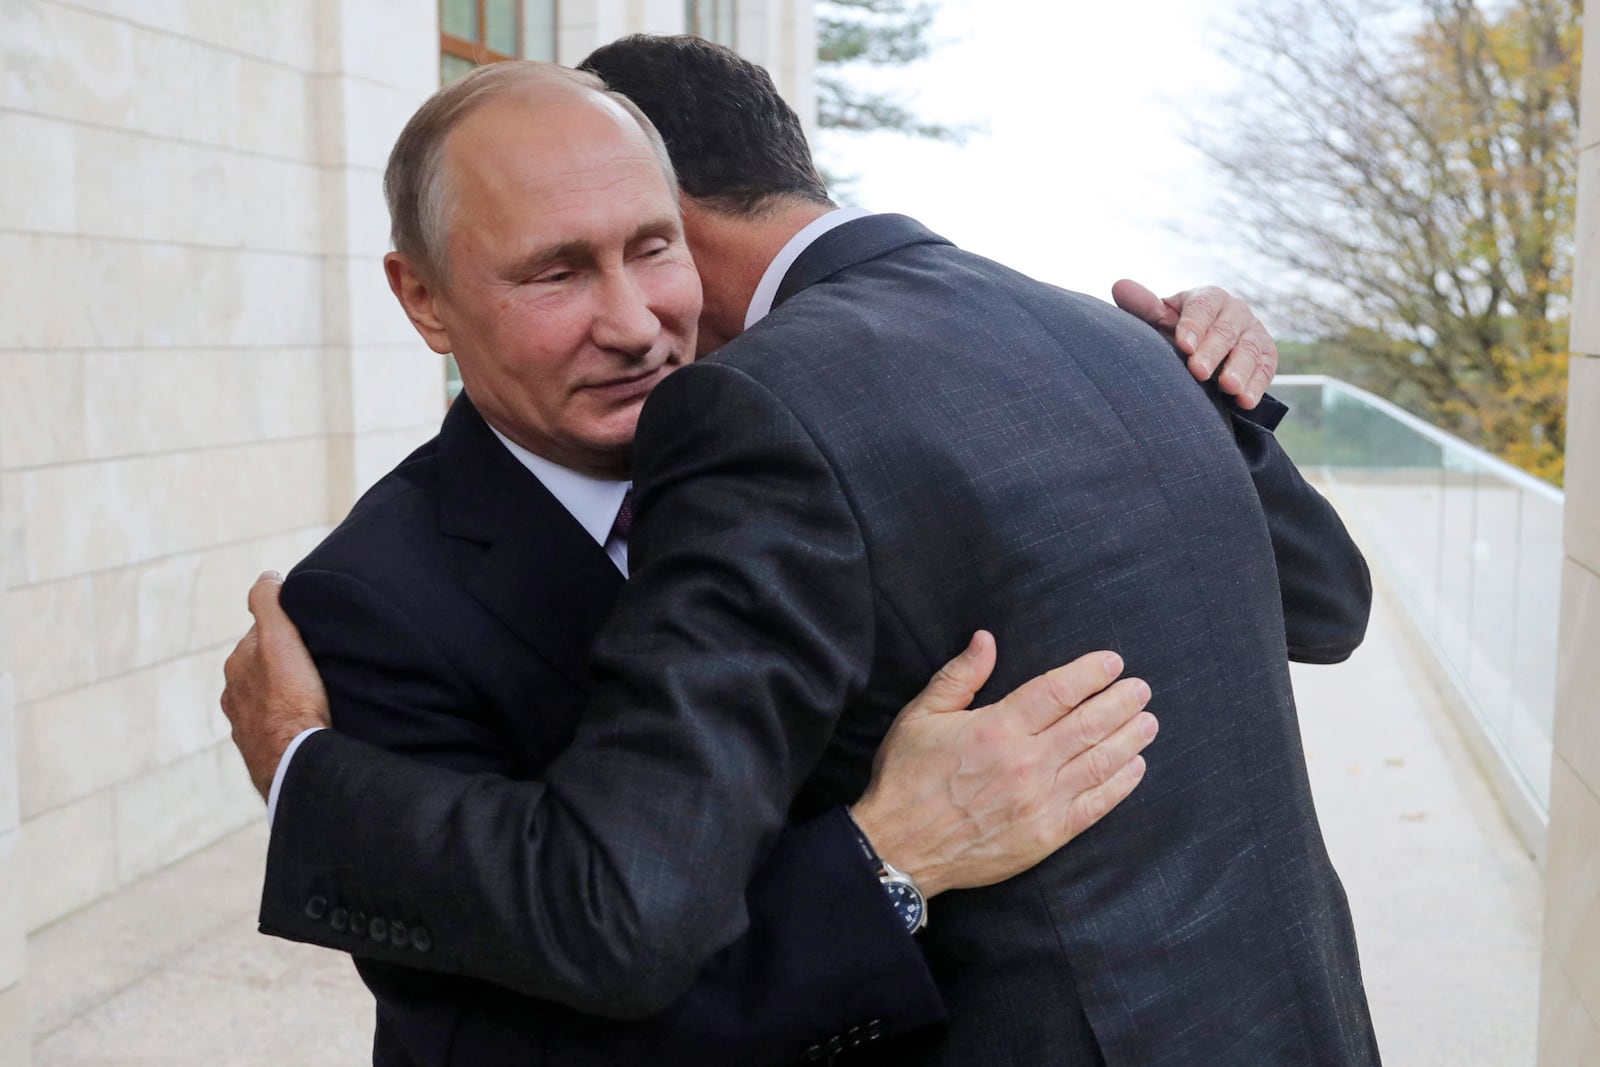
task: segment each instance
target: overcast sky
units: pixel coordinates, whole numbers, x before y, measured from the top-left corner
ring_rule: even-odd
[[[1048,281],[1109,299],[1110,283],[1128,275],[1162,292],[1234,277],[1221,252],[1175,238],[1165,225],[1201,211],[1209,181],[1199,155],[1184,142],[1185,110],[1202,108],[1234,82],[1222,52],[1234,0],[1134,0],[1095,4],[1063,0],[943,0],[933,34],[943,42],[930,60],[895,76],[916,90],[915,107],[928,118],[955,123],[979,120],[988,128],[958,147],[890,135],[827,135],[818,147],[831,170],[859,175],[853,198],[868,209],[908,213],[957,243]]]

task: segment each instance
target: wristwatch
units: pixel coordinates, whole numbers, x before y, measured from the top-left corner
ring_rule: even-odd
[[[927,925],[927,902],[921,890],[910,876],[894,867],[878,855],[866,835],[855,821],[853,814],[846,808],[846,813],[856,831],[858,840],[868,860],[877,870],[879,879],[896,914],[901,920],[909,934],[915,934]]]
[[[926,926],[927,918],[926,901],[920,889],[912,878],[879,858],[879,879],[889,897],[892,906],[909,933],[914,934]]]

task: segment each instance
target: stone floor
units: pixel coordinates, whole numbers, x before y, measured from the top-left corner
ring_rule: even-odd
[[[1367,645],[1346,665],[1296,670],[1296,684],[1316,797],[1331,852],[1351,898],[1379,1040],[1388,1067],[1530,1067],[1534,1063],[1541,896],[1540,874],[1518,842],[1456,733],[1389,606],[1380,599]],[[258,936],[253,925],[266,834],[259,824],[36,934],[29,942],[28,989],[34,1020],[34,1067],[315,1067],[363,1064],[369,1048],[372,1006],[346,960],[336,954]]]

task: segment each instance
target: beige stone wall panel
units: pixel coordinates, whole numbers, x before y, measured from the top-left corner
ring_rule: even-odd
[[[1600,664],[1593,653],[1600,648],[1600,576],[1568,558],[1563,565],[1554,745],[1573,773],[1595,794],[1600,796]]]
[[[325,3],[319,10],[321,25],[318,71],[336,72],[419,94],[417,101],[438,87],[439,64],[438,41],[438,8],[436,0],[342,0],[338,3]]]
[[[0,833],[0,990],[21,982],[25,974],[24,879],[21,868],[22,858],[18,850],[20,835],[16,829]],[[6,1032],[0,1028],[0,1039]]]
[[[412,431],[418,427],[432,428],[442,416],[445,377],[443,359],[420,343],[378,346],[358,346],[351,351],[353,377],[362,386],[354,396],[353,422],[355,430],[361,433],[399,430]],[[419,444],[428,434],[414,441]]]
[[[28,270],[9,280],[8,306],[17,309],[0,327],[0,348],[23,350],[238,346],[312,347],[324,344],[321,259],[315,256],[68,236],[0,233],[0,262],[29,264]]]
[[[0,65],[8,74],[0,84],[0,107],[181,141],[234,148],[285,159],[316,161],[316,142],[310,122],[285,122],[284,115],[311,115],[312,72],[242,52],[224,50],[204,41],[46,0],[26,0],[8,5],[0,16]],[[293,4],[246,4],[210,5],[227,11],[290,11],[310,1],[298,0]]]
[[[1600,1064],[1600,1027],[1578,996],[1557,957],[1547,952],[1543,963],[1541,981],[1538,1064],[1542,1067],[1572,1067],[1576,1065]]]
[[[1550,832],[1546,879],[1545,952],[1557,959],[1576,996],[1593,1018],[1600,1018],[1600,850],[1594,846],[1600,839],[1600,800],[1575,773],[1559,753],[1553,766]]]
[[[225,739],[229,730],[218,705],[222,662],[229,648],[219,647],[153,665],[57,696],[17,706],[17,742],[22,814],[25,820],[146,774]]]
[[[7,470],[80,461],[89,455],[86,431],[84,353],[71,350],[46,351],[0,351],[0,467]],[[19,308],[8,317],[21,318]]]
[[[314,15],[316,0],[276,0],[267,4],[218,3],[213,0],[71,0],[74,5],[122,21],[230,51],[237,52],[308,70],[315,61]]]
[[[223,742],[116,787],[115,795],[117,875],[119,883],[126,883],[188,855],[225,834],[261,817],[262,803],[231,744]]]
[[[380,82],[331,74],[318,76],[317,92],[321,94],[317,124],[318,146],[321,162],[328,166],[356,166],[382,172],[395,139],[416,108],[438,85],[400,87]],[[432,67],[437,78],[438,61],[435,57]]]
[[[322,252],[320,199],[322,171],[312,162],[274,158],[236,150],[85,126],[72,128],[75,152],[76,196],[74,215],[80,235],[315,255]]]
[[[0,473],[0,525],[0,570],[3,570],[4,584],[9,587],[26,581],[26,534],[23,516],[17,503],[20,499],[21,475]]]
[[[91,580],[85,575],[61,580],[14,588],[5,593],[5,612],[9,622],[6,655],[13,668],[12,677],[17,699],[24,703],[65,692],[90,683],[95,679],[94,616],[91,595]]]
[[[73,127],[58,122],[27,115],[0,112],[0,144],[13,146],[26,145],[28,151],[13,151],[7,156],[5,180],[0,181],[0,229],[70,233],[76,229],[76,147]]]
[[[1593,573],[1600,574],[1600,357],[1574,357],[1570,363],[1568,389],[1569,398],[1565,514],[1566,553]],[[1599,262],[1592,277],[1600,279]],[[1600,190],[1599,182],[1591,188]]]
[[[29,1033],[29,1012],[25,989],[19,985],[0,989],[0,1035],[22,1035]],[[0,1041],[0,1067],[29,1067],[32,1062],[30,1044],[25,1041]]]
[[[328,527],[317,525],[277,536],[180,555],[143,565],[100,572],[92,576],[95,668],[98,679],[112,677],[186,655],[230,646],[250,624],[244,605],[244,591],[263,570],[286,572],[324,536]],[[63,630],[54,636],[63,640],[71,636]]]
[[[323,442],[312,439],[271,442],[27,471],[6,477],[15,479],[28,553],[27,582],[44,582],[87,572],[152,561],[169,555],[253,540],[267,534],[318,525],[326,521]]]
[[[326,340],[329,346],[343,350],[355,345],[393,345],[426,348],[390,290],[380,262],[366,257],[330,259],[326,266],[322,299],[327,309]]]
[[[391,248],[389,218],[382,190],[383,171],[376,168],[348,166],[323,169],[321,178],[325,228],[323,252],[331,257],[350,258],[379,277],[387,291],[387,283],[384,277],[382,259]]]
[[[111,892],[116,886],[116,863],[112,792],[107,789],[76,803],[56,809],[24,823],[20,852],[23,857],[25,926],[30,932]]]
[[[1600,190],[1600,146],[1584,149],[1579,156],[1579,188],[1585,192],[1578,196],[1575,223],[1575,285],[1570,325],[1569,345],[1575,353],[1600,356],[1600,301],[1583,298],[1585,279],[1600,279],[1600,207],[1591,191]]]
[[[308,437],[322,432],[325,420],[320,384],[324,350],[295,348],[291,349],[181,349],[90,352],[85,356],[81,397],[88,458],[117,459],[146,454]]]
[[[261,572],[272,569],[285,574],[325,537],[331,526],[320,524],[236,545],[226,546],[201,553],[188,626],[194,651],[210,648],[230,649],[251,623],[245,605],[245,592]]]
[[[0,834],[9,834],[21,825],[20,790],[16,772],[17,758],[15,704],[12,681],[10,674],[0,674],[0,762],[6,773],[0,775]]]

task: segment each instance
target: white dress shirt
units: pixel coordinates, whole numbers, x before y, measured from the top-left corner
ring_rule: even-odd
[[[491,426],[496,437],[556,498],[607,553],[626,579],[629,575],[626,539],[609,536],[631,481],[599,480],[564,467],[521,447]],[[862,208],[844,208],[821,215],[791,237],[763,273],[747,310],[744,326],[747,330],[769,314],[783,279],[800,255],[824,234],[841,225],[872,213]],[[291,741],[278,765],[268,796],[269,827],[274,816],[281,785],[292,757],[306,737],[324,727],[313,727],[302,732]]]
[[[755,290],[744,321],[744,328],[748,329],[770,313],[777,293],[787,273],[802,253],[824,234],[846,223],[871,214],[868,210],[858,208],[845,208],[834,210],[818,217],[799,231],[786,243],[766,269]]]

